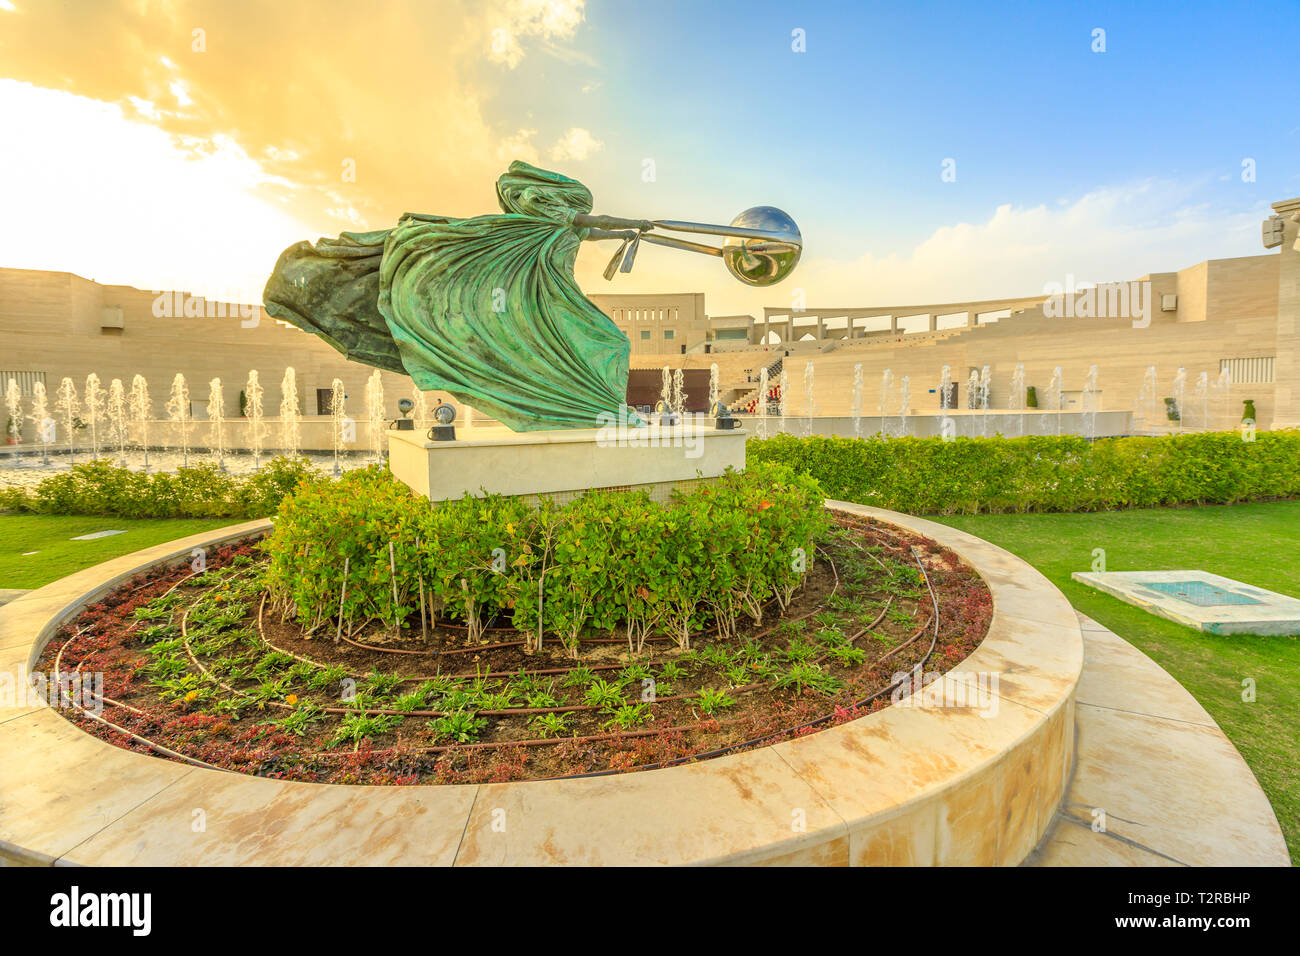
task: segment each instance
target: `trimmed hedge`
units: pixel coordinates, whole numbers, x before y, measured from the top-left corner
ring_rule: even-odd
[[[1252,442],[1233,432],[1088,440],[1075,436],[1038,436],[1019,438],[906,438],[885,440],[781,435],[747,442],[749,463],[779,463],[814,477],[832,498],[916,514],[1090,511],[1183,504],[1222,503],[1300,496],[1300,430],[1258,432]]]
[[[273,514],[284,497],[302,483],[325,481],[325,476],[302,458],[277,457],[249,476],[235,476],[222,472],[213,464],[201,464],[174,472],[140,473],[99,460],[74,466],[70,472],[48,476],[33,488],[0,488],[0,509],[41,514],[113,516],[131,518],[218,517],[255,518]]]
[[[432,612],[464,622],[472,641],[493,621],[508,622],[535,637],[539,625],[574,651],[582,633],[624,627],[635,650],[652,631],[662,630],[688,648],[691,635],[710,622],[729,635],[742,613],[761,622],[764,604],[773,598],[784,608],[813,562],[814,548],[830,525],[817,482],[778,465],[759,465],[742,474],[731,473],[662,504],[642,492],[593,491],[562,505],[544,497],[537,506],[516,498],[470,496],[432,506],[378,465],[350,472],[335,482],[304,486],[282,503],[265,549],[269,553],[268,586],[277,606],[309,629],[331,626],[340,613],[349,632],[371,621],[418,628],[422,597]]]

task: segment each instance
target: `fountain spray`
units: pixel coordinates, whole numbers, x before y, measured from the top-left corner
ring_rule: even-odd
[[[808,359],[805,365],[803,378],[806,412],[806,435],[811,436],[813,432],[814,398],[814,366],[813,359]]]
[[[66,432],[71,464],[75,465],[75,428],[79,420],[80,404],[74,383],[70,377],[63,377],[56,393],[55,411],[62,418],[64,426]]]
[[[367,381],[365,392],[368,434],[372,456],[377,463],[383,459],[384,400],[381,373],[376,369]]]
[[[110,383],[107,402],[107,413],[109,425],[109,440],[117,446],[120,467],[126,468],[126,445],[129,435],[129,427],[127,417],[127,404],[124,387],[120,378],[113,378]]]
[[[301,446],[299,398],[296,383],[296,371],[291,365],[285,369],[281,384],[280,425],[280,442],[282,454],[296,457],[300,452]]]
[[[99,436],[99,425],[103,417],[106,394],[102,387],[98,375],[92,372],[86,377],[84,392],[84,398],[87,420],[90,429],[92,452],[92,460],[98,460],[100,451]]]
[[[210,380],[209,385],[208,409],[209,427],[210,434],[209,439],[211,447],[216,451],[218,468],[222,471],[226,471],[226,466],[224,461],[225,445],[224,427],[225,423],[224,398],[223,386],[219,377]]]
[[[188,386],[182,373],[178,372],[173,379],[169,399],[165,407],[169,418],[179,434],[183,458],[182,467],[188,467],[189,435],[193,420]]]
[[[258,370],[250,370],[245,389],[249,446],[254,458],[254,470],[259,469],[265,435],[263,400],[264,390],[260,383]]]
[[[149,449],[148,430],[149,417],[152,413],[152,406],[149,394],[147,381],[141,374],[136,374],[132,380],[129,403],[131,417],[138,426],[141,446],[143,453],[143,473],[149,473],[149,462],[148,453]]]
[[[29,419],[35,424],[42,447],[42,466],[49,466],[48,446],[55,436],[55,423],[49,416],[47,395],[44,382],[35,382],[33,386],[32,409]]]
[[[335,378],[332,383],[331,399],[330,406],[332,421],[334,464],[333,474],[336,478],[341,475],[340,458],[346,420],[345,393],[341,379]]]
[[[851,415],[853,422],[854,434],[855,438],[861,438],[861,423],[863,378],[862,363],[855,363],[851,404]]]
[[[21,390],[15,378],[9,378],[7,382],[5,397],[7,413],[7,437],[11,444],[17,445],[21,443],[22,431],[22,401]]]

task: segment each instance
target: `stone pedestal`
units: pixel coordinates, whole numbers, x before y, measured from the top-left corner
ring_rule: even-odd
[[[489,493],[517,496],[549,495],[562,502],[592,489],[649,490],[653,499],[666,500],[674,488],[685,488],[719,476],[728,468],[744,470],[747,429],[720,430],[688,423],[680,426],[549,431],[520,433],[497,427],[458,428],[456,441],[430,441],[424,431],[389,431],[389,463],[393,475],[433,502]]]

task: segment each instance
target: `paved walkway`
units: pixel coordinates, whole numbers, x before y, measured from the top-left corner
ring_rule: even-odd
[[[0,588],[0,607],[28,593],[28,589],[8,589]]]
[[[1044,866],[1161,866],[1290,865],[1289,853],[1270,803],[1244,760],[1207,712],[1174,678],[1141,652],[1087,616],[1079,615],[1084,641],[1084,667],[1076,698],[1076,766],[1067,794],[1046,836],[1025,864]],[[1104,832],[1094,832],[1094,820],[1101,824],[1104,815]]]

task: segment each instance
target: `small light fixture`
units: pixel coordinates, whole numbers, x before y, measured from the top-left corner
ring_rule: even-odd
[[[679,418],[676,412],[670,409],[663,400],[659,400],[655,406],[655,411],[658,417],[658,422],[661,426],[668,425],[675,425],[679,423]]]
[[[390,421],[390,428],[394,428],[397,430],[414,430],[414,421],[409,417],[414,407],[413,400],[406,398],[401,398],[398,403],[398,407],[403,417]]]
[[[433,409],[432,415],[437,423],[430,428],[427,436],[430,441],[453,441],[457,439],[453,423],[456,417],[456,409],[448,403],[441,403]]]
[[[739,421],[732,416],[730,410],[719,401],[715,401],[712,406],[711,413],[715,421],[715,428],[719,430],[732,430],[739,427]]]

